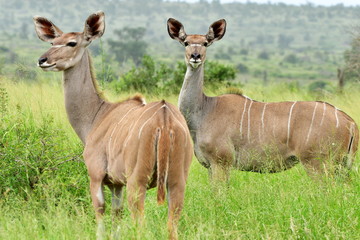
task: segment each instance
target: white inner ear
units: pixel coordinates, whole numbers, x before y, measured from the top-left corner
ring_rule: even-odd
[[[208,33],[207,34],[207,38],[212,40],[213,39],[215,38],[213,29],[214,28],[210,27]]]
[[[181,28],[179,32],[179,38],[181,39],[185,39],[186,38],[186,34],[184,30],[184,28]]]

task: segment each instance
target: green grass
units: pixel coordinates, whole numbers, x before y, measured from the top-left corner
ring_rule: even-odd
[[[360,186],[359,157],[348,180],[325,179],[319,182],[309,178],[301,165],[287,171],[275,174],[259,174],[232,170],[229,186],[215,186],[208,181],[207,171],[194,157],[188,181],[184,208],[179,227],[179,239],[360,239]],[[88,179],[85,166],[82,162],[74,161],[64,162],[64,156],[81,153],[81,145],[67,121],[64,108],[61,83],[58,78],[51,83],[27,84],[21,82],[13,83],[0,79],[0,88],[5,88],[9,98],[7,105],[8,111],[2,115],[12,116],[11,121],[2,116],[0,128],[5,129],[12,125],[15,130],[0,133],[0,139],[13,148],[18,146],[16,156],[24,157],[33,166],[39,162],[32,162],[32,157],[21,153],[35,151],[38,141],[55,132],[57,136],[46,138],[49,144],[56,144],[55,150],[45,148],[44,153],[37,156],[41,164],[46,164],[52,161],[54,165],[61,163],[56,170],[42,174],[35,186],[31,188],[25,185],[16,191],[12,186],[5,186],[8,180],[4,178],[7,166],[15,166],[11,159],[2,157],[14,149],[0,148],[1,167],[0,172],[0,239],[95,239],[95,221],[88,188]],[[255,84],[248,84],[244,90],[245,94],[254,99],[265,101],[306,100],[325,100],[348,112],[358,123],[360,122],[359,89],[355,86],[348,86],[345,94],[326,93],[319,96],[309,93],[305,87],[282,84],[275,84],[265,87]],[[120,226],[121,239],[167,239],[166,223],[167,207],[156,205],[156,189],[148,190],[145,208],[145,225],[139,230],[132,223],[126,204],[124,218],[114,224]],[[105,220],[107,233],[111,240],[112,217],[107,207]],[[22,128],[15,128],[16,124],[21,124],[31,133],[27,144],[20,144],[24,141]],[[130,92],[117,96],[108,91],[109,98],[113,100],[127,98]],[[27,175],[14,175],[20,181],[31,173],[28,168]],[[110,206],[110,192],[106,190],[107,205]],[[177,95],[166,99],[176,104]],[[148,102],[162,97],[148,96]],[[44,121],[48,123],[48,128],[44,128]]]

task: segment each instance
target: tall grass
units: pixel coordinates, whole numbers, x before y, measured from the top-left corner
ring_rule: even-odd
[[[57,79],[50,83],[30,84],[20,83],[12,83],[1,79],[0,87],[8,98],[2,97],[0,106],[5,106],[6,110],[1,110],[0,161],[0,239],[95,239],[95,221],[88,188],[88,179],[85,167],[79,156],[83,147],[68,123],[64,108],[61,83]],[[321,182],[310,179],[301,165],[284,172],[273,174],[261,174],[236,171],[232,171],[229,185],[216,187],[209,182],[207,172],[195,159],[192,164],[187,186],[184,210],[180,221],[179,232],[181,239],[360,239],[360,189],[359,156],[348,180],[325,179]],[[265,87],[250,83],[243,92],[251,98],[262,101],[307,100],[325,100],[344,110],[359,123],[360,112],[358,87],[352,86],[345,90],[346,94],[325,93],[320,96],[311,94],[303,88],[286,84],[276,84]],[[145,225],[139,230],[131,222],[130,214],[125,203],[125,213],[123,219],[115,223],[120,226],[120,236],[124,239],[167,239],[166,227],[167,207],[156,205],[156,189],[148,190],[145,208]],[[111,240],[112,218],[107,207],[105,220],[108,234]],[[125,93],[119,96],[107,92],[111,100],[126,99],[131,94]],[[107,204],[110,205],[110,192],[106,191]],[[167,98],[176,105],[177,96]],[[160,96],[150,96],[148,101],[160,99]],[[38,177],[37,181],[29,185],[32,177]],[[48,168],[48,171],[40,172],[39,167]],[[213,95],[226,90],[220,90]],[[6,173],[11,170],[13,174]]]

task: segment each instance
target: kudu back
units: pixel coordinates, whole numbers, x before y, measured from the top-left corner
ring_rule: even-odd
[[[103,236],[104,227],[101,219],[105,208],[104,185],[108,186],[112,192],[112,207],[116,215],[121,213],[123,204],[122,197],[123,187],[127,187],[127,198],[132,215],[134,219],[141,219],[143,215],[146,189],[158,186],[157,201],[162,204],[165,200],[165,194],[167,189],[169,210],[168,223],[170,239],[177,239],[177,224],[183,205],[185,186],[193,151],[190,135],[185,120],[177,108],[168,102],[162,101],[146,104],[142,97],[137,96],[121,102],[112,103],[103,98],[98,89],[91,63],[91,58],[86,47],[94,40],[102,36],[105,29],[105,16],[103,12],[98,12],[89,16],[85,23],[85,27],[83,32],[64,33],[50,21],[42,17],[34,17],[35,29],[39,38],[52,44],[51,48],[38,59],[38,66],[46,71],[63,71],[65,102],[67,113],[70,123],[85,146],[83,154],[90,178],[90,188],[92,200],[98,222],[98,229],[97,233],[99,238]]]
[[[216,179],[228,180],[230,167],[245,171],[264,172],[279,172],[290,168],[300,161],[310,173],[325,172],[327,166],[335,164],[337,168],[350,168],[358,147],[359,135],[358,127],[352,118],[342,111],[328,103],[316,101],[270,102],[259,102],[240,94],[226,94],[214,97],[208,97],[203,93],[204,70],[207,49],[213,42],[221,39],[226,31],[226,22],[223,18],[210,25],[207,35],[189,35],[185,32],[184,25],[171,17],[166,24],[170,37],[180,42],[185,47],[185,60],[187,69],[179,97],[179,108],[185,117],[195,145],[195,154],[202,165],[209,169],[210,175]]]

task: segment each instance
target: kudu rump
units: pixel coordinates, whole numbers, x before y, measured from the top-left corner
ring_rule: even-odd
[[[158,203],[163,203],[165,199],[165,189],[168,188],[168,203],[169,207],[168,226],[171,238],[177,238],[177,224],[183,204],[185,186],[193,150],[190,135],[186,125],[186,121],[176,107],[164,101],[154,102],[147,104],[141,97],[137,96],[122,102],[110,103],[103,98],[98,90],[92,67],[91,58],[86,47],[94,40],[102,36],[105,29],[104,12],[98,12],[89,16],[85,23],[84,32],[63,33],[57,26],[45,18],[36,16],[34,20],[37,35],[41,40],[52,43],[51,48],[41,56],[37,65],[45,71],[63,71],[65,102],[67,114],[70,122],[75,131],[86,147],[83,154],[90,178],[90,191],[98,222],[98,236],[102,235],[103,227],[101,219],[104,212],[105,204],[103,190],[103,186],[107,185],[112,192],[112,206],[115,213],[119,214],[122,209],[122,196],[123,186],[127,187],[129,205],[132,215],[136,219],[141,218],[143,214],[145,194],[147,188],[158,187],[157,197]]]
[[[215,97],[208,97],[203,93],[204,67],[207,47],[224,36],[226,29],[226,21],[222,19],[215,22],[211,25],[206,35],[187,35],[182,24],[171,17],[166,24],[170,37],[180,42],[185,48],[185,58],[187,69],[179,98],[179,107],[187,122],[194,143],[195,153],[200,163],[206,167],[213,178],[225,180],[229,178],[229,170],[232,166],[240,170],[260,172],[277,172],[290,168],[300,160],[309,172],[323,172],[329,164],[336,164],[336,166],[349,168],[353,162],[353,158],[358,146],[359,134],[357,125],[348,115],[337,108],[325,102],[307,102],[303,101],[285,102],[259,102],[242,95],[232,94],[227,94]]]

